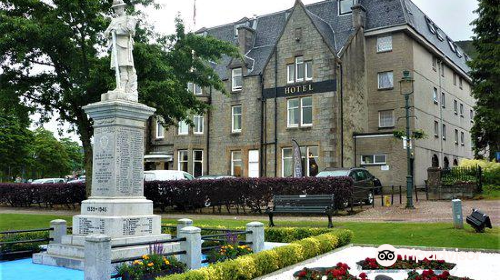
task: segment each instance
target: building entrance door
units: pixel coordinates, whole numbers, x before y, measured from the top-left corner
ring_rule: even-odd
[[[248,160],[248,177],[255,178],[259,177],[259,150],[251,150],[249,151]]]

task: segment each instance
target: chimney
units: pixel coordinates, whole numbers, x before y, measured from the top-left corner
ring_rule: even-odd
[[[361,27],[363,28],[365,27],[366,19],[366,10],[357,0],[357,3],[350,9],[352,9],[352,13],[353,27],[356,29]]]
[[[253,48],[254,44],[255,34],[255,30],[250,27],[244,25],[237,27],[238,35],[238,43],[240,51],[242,54],[246,54],[249,50]]]

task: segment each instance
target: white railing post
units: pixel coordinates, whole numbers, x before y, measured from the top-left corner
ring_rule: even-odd
[[[50,242],[50,244],[61,244],[62,242],[62,237],[66,235],[67,235],[67,223],[65,220],[59,219],[55,219],[57,220],[52,220],[50,223],[50,228],[52,228],[49,233],[49,237],[53,239]]]
[[[246,240],[247,242],[251,242],[253,243],[249,245],[254,253],[258,253],[264,249],[265,236],[264,229],[264,224],[259,222],[251,222],[253,223],[248,223],[246,226],[246,231],[250,231],[253,233],[250,233],[246,234]]]
[[[189,226],[193,226],[193,221],[190,219],[182,218],[184,219],[179,219],[177,222],[177,236],[181,229]]]
[[[186,241],[180,241],[180,247],[182,251],[186,251],[186,254],[180,255],[180,261],[186,264],[188,268],[193,270],[201,268],[201,259],[202,255],[201,250],[201,229],[193,226],[189,226],[181,229],[177,234],[177,238],[186,238]]]
[[[84,280],[110,280],[112,271],[111,258],[111,237],[104,235],[90,235],[85,238],[84,252],[85,250],[84,263]]]

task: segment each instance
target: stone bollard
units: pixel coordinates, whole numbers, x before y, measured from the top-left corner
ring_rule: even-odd
[[[112,271],[111,258],[111,237],[104,235],[90,235],[85,238],[84,253],[84,280],[110,280]]]
[[[453,219],[454,227],[458,229],[463,229],[463,220],[462,207],[461,200],[459,199],[455,199],[453,200],[452,201],[452,207]]]
[[[189,226],[181,229],[177,234],[177,238],[186,238],[186,241],[182,241],[180,244],[180,249],[187,252],[185,254],[180,255],[180,261],[186,264],[188,268],[193,270],[201,268],[202,253],[201,250],[201,229],[193,226]]]
[[[181,229],[189,226],[193,226],[193,221],[190,219],[182,218],[184,219],[179,219],[177,222],[177,236]]]
[[[65,220],[59,219],[55,219],[57,220],[52,220],[50,223],[50,228],[54,229],[49,231],[49,237],[53,239],[50,243],[51,244],[61,244],[62,242],[62,237],[66,235],[67,235],[67,223]]]
[[[246,241],[249,242],[253,242],[250,245],[254,253],[258,253],[264,249],[265,236],[264,231],[264,224],[259,222],[251,222],[253,223],[248,223],[246,226],[246,231],[250,231],[253,233],[250,233],[246,234]]]

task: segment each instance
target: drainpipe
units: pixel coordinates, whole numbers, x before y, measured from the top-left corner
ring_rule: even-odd
[[[274,177],[277,177],[277,154],[278,146],[277,148],[278,143],[277,134],[277,103],[278,83],[278,50],[276,45],[275,47],[275,84],[274,105]]]
[[[440,129],[441,130],[440,139],[440,150],[441,154],[440,156],[441,160],[440,161],[440,166],[442,163],[444,167],[444,157],[443,138],[444,132],[442,128],[444,123],[443,121],[442,102],[441,98],[442,90],[442,78],[441,74],[443,70],[443,61],[440,61],[439,66],[438,72],[439,82],[439,89],[437,99],[438,97],[438,102],[440,110],[440,126],[438,129],[438,133]]]
[[[261,73],[259,74],[261,89],[261,96],[260,100],[261,106],[261,119],[260,140],[260,147],[259,154],[260,152],[259,167],[259,177],[263,177],[264,171],[263,173],[264,162],[263,157],[264,159],[264,150],[263,152],[264,146],[264,109],[265,105],[264,92],[264,81],[263,74]]]
[[[210,122],[211,110],[210,108],[207,112],[207,127],[206,132],[207,130],[206,137],[206,174],[209,175],[210,173],[210,151],[209,153],[210,145]],[[211,106],[212,104],[212,86],[210,86],[209,94],[208,99],[208,105]]]
[[[341,63],[339,63],[340,69],[340,116],[341,122],[340,126],[341,134],[341,141],[340,139],[341,145],[341,166],[343,169],[344,165],[344,115],[343,96],[343,67]],[[356,154],[354,154],[354,157],[356,157]]]

